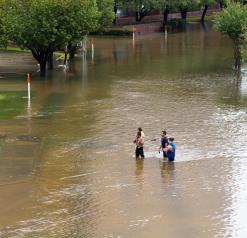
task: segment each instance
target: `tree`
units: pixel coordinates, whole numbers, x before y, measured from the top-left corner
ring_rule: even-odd
[[[187,16],[188,9],[189,10],[193,9],[198,6],[200,2],[198,1],[200,0],[174,0],[175,4],[176,4],[178,9],[179,9],[181,14],[181,18],[184,20],[186,20]]]
[[[126,0],[125,3],[129,6],[134,8],[136,13],[136,21],[139,22],[154,9],[158,9],[159,3],[160,0]]]
[[[98,22],[96,31],[103,32],[107,30],[112,24],[114,17],[114,11],[113,13],[114,5],[114,0],[96,0],[97,8],[99,13],[98,18]],[[64,64],[66,64],[67,60],[67,56],[69,53],[69,58],[70,60],[73,59],[76,53],[77,49],[77,41],[70,41],[66,47],[65,50],[65,55]]]
[[[5,47],[7,46],[7,42],[6,31],[5,26],[3,21],[3,17],[2,17],[3,15],[1,10],[0,13],[0,45],[1,47]]]
[[[166,27],[168,22],[168,16],[171,10],[173,10],[175,8],[174,1],[172,0],[159,0],[158,2],[158,6],[161,11],[162,11],[163,15],[163,23],[164,27]]]
[[[219,13],[216,17],[214,21],[216,29],[223,33],[228,35],[233,41],[234,45],[234,55],[235,63],[234,65],[236,70],[240,71],[241,67],[241,48],[246,41],[245,40],[245,35],[247,31],[247,7],[246,5],[242,5],[238,2],[229,1],[227,4],[226,8],[224,8],[222,12]]]
[[[221,11],[223,8],[226,4],[226,1],[228,0],[217,0],[215,1],[219,4]]]
[[[207,11],[210,5],[215,4],[216,2],[216,0],[201,0],[200,3],[200,5],[204,7],[202,15],[200,21],[203,22],[204,22]]]
[[[100,14],[98,28],[99,31],[104,31],[112,24],[114,17],[114,0],[97,0],[97,4],[98,10]]]
[[[7,30],[8,39],[15,43],[19,47],[30,49],[34,58],[39,62],[40,68],[40,75],[45,77],[46,71],[47,60],[52,57],[54,51],[64,48],[70,42],[74,42],[79,41],[87,34],[97,26],[98,14],[97,8],[95,0],[62,0],[58,1],[50,0],[3,0],[3,7],[2,11],[4,15],[3,19],[5,27]]]
[[[113,23],[116,24],[117,18],[117,13],[118,9],[122,9],[126,3],[126,1],[122,0],[114,0],[114,5],[113,10],[115,15],[114,18]]]

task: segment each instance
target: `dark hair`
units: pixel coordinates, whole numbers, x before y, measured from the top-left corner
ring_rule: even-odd
[[[137,129],[140,131],[142,131],[142,128],[140,127]]]
[[[162,132],[165,136],[167,134],[166,130],[162,130]]]
[[[171,137],[170,136],[169,141],[173,142],[175,140],[173,139],[175,138]]]
[[[139,130],[137,133],[138,138],[139,137],[141,137],[141,132]]]

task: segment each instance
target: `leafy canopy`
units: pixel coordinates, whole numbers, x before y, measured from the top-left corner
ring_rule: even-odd
[[[50,0],[5,0],[3,3],[4,17],[3,17],[7,31],[8,37],[11,41],[15,42],[18,46],[28,48],[32,50],[43,49],[55,50],[66,45],[70,41],[80,41],[84,36],[97,27],[98,12],[95,0],[62,0],[58,1]]]
[[[216,29],[223,33],[227,34],[227,35],[235,41],[240,41],[244,39],[244,34],[246,33],[247,29],[247,5],[243,5],[237,2],[228,2],[227,7],[223,9],[223,11],[218,14],[217,15],[214,21]]]
[[[114,0],[97,0],[97,2],[98,10],[100,14],[99,19],[98,30],[101,31],[105,31],[112,23],[115,16],[113,9],[114,9]]]

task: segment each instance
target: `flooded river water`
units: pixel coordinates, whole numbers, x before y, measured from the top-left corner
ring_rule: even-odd
[[[78,57],[74,63],[70,63],[68,73],[59,68],[48,74],[47,80],[40,80],[35,73],[33,77],[31,106],[27,103],[25,74],[27,70],[36,71],[37,66],[29,56],[12,53],[11,57],[4,53],[0,54],[0,73],[7,77],[0,79],[0,237],[76,238],[81,237],[96,238],[231,237],[246,237],[247,231],[246,221],[247,207],[247,78],[243,75],[242,80],[236,81],[232,67],[232,46],[230,40],[212,30],[206,30],[194,25],[187,32],[170,34],[166,40],[162,34],[138,36],[134,42],[129,38],[95,38],[94,58],[89,47],[86,57]],[[177,148],[176,163],[162,162],[158,153],[160,132],[165,128],[170,136],[175,137]],[[138,126],[142,126],[146,136],[145,147],[146,157],[144,161],[133,158],[134,146],[132,142]]]

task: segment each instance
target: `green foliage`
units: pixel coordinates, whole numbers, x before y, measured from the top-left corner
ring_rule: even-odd
[[[91,0],[65,0],[61,1],[45,0],[11,0],[7,0],[5,6],[6,15],[5,16],[9,39],[15,42],[18,46],[28,48],[32,50],[42,47],[43,48],[50,48],[54,50],[66,45],[70,41],[81,40],[83,36],[87,34],[96,27],[98,14],[95,1]]]
[[[210,5],[215,4],[218,2],[215,0],[200,0],[199,4],[202,6],[206,5]]]
[[[227,7],[223,9],[223,11],[216,15],[214,22],[215,24],[216,29],[223,33],[227,34],[229,37],[235,41],[240,41],[244,40],[244,34],[246,33],[247,29],[247,5],[241,5],[240,3],[234,2],[228,2]]]
[[[161,0],[126,0],[124,4],[130,8],[133,8],[137,14],[136,16],[136,20],[139,21],[140,21],[150,12],[154,9],[159,9],[160,3]]]
[[[92,35],[96,35],[111,36],[132,36],[133,32],[128,30],[112,29],[111,30],[96,32],[92,33]]]
[[[224,8],[222,12],[217,15],[214,21],[216,29],[217,29],[221,32],[226,34],[233,40],[234,44],[235,69],[239,71],[241,67],[241,62],[243,59],[243,52],[245,47],[246,49],[246,43],[247,21],[247,5],[243,5],[239,2],[229,1],[227,4],[226,8]]]
[[[243,41],[241,52],[242,50],[242,58],[245,63],[247,63],[247,31],[244,35],[244,43]]]
[[[8,42],[6,33],[6,29],[3,21],[2,11],[0,11],[0,47],[7,47],[7,42]]]
[[[161,9],[159,10],[164,11],[166,9],[173,10],[175,9],[177,5],[176,6],[176,1],[172,0],[158,0],[156,4],[158,9]]]
[[[146,9],[149,9],[154,7],[158,1],[159,0],[128,0],[130,1],[126,1],[127,6],[131,6],[138,10],[138,8],[141,8],[142,6]]]
[[[47,61],[54,51],[63,48],[71,42],[75,43],[82,40],[85,35],[97,28],[99,14],[97,10],[96,0],[62,0],[58,1],[50,0],[1,0],[1,12],[4,28],[5,26],[7,38],[20,47],[30,49],[33,55],[40,65],[41,76],[45,76],[46,66]]]
[[[200,0],[174,0],[174,4],[177,8],[181,9],[185,9],[192,10],[196,8],[197,8],[200,3]]]
[[[98,31],[104,31],[108,29],[111,25],[115,16],[114,11],[113,13],[114,7],[114,0],[97,0],[98,12],[99,10],[100,15],[99,20]]]

